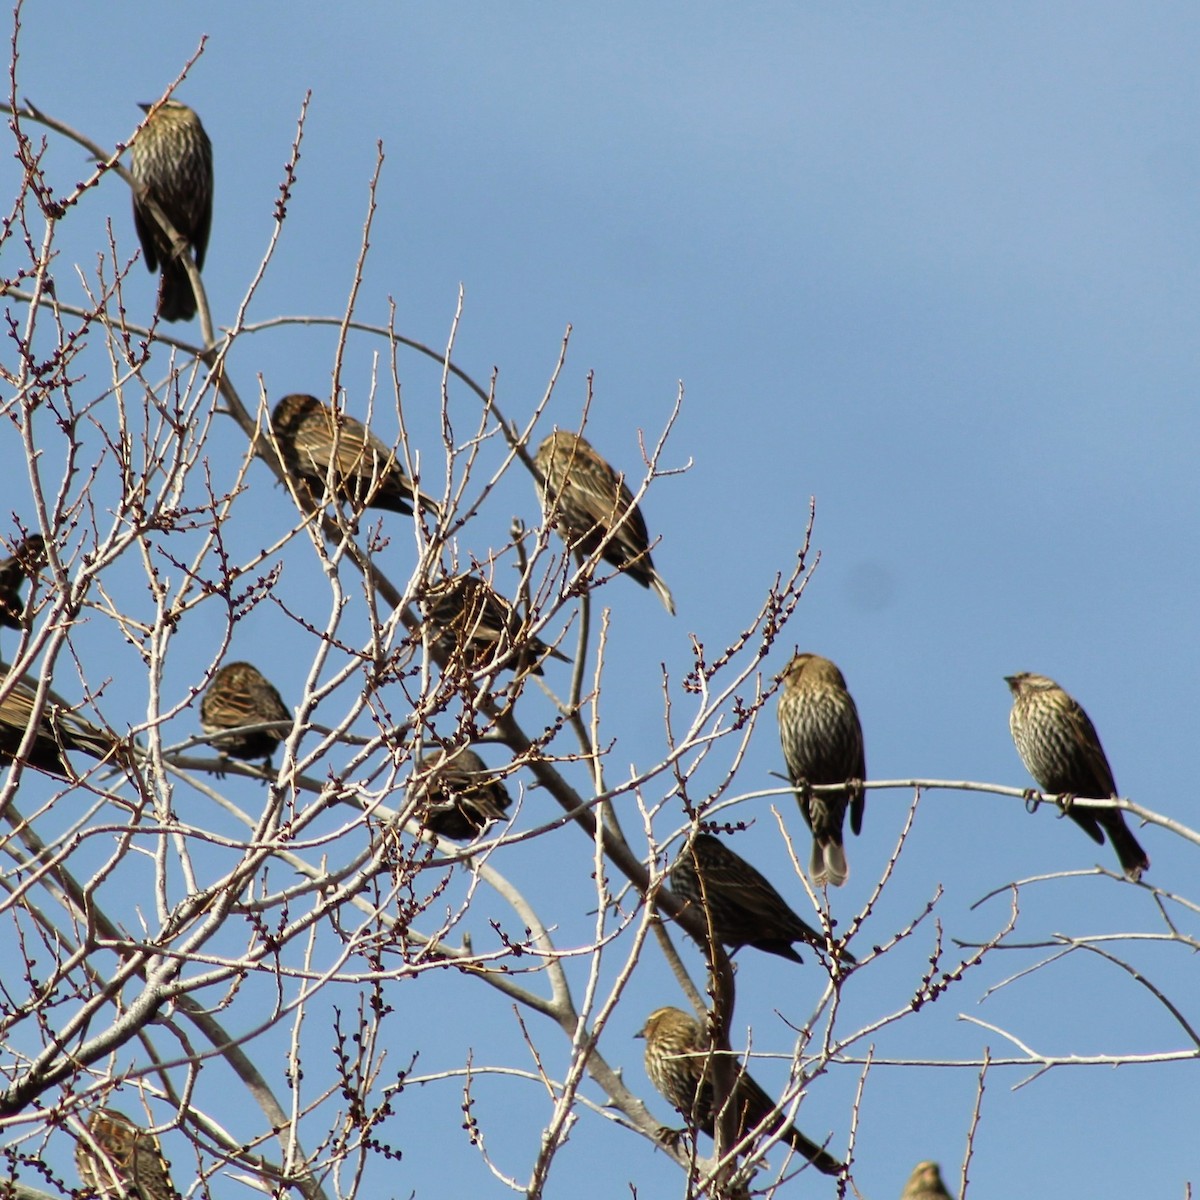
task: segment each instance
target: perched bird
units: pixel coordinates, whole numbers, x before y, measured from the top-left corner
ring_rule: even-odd
[[[194,254],[197,270],[203,267],[210,231],[214,188],[212,146],[194,110],[171,98],[161,104],[133,143],[132,173],[137,186],[133,199],[134,222],[148,269],[154,271],[161,264],[159,315],[166,321],[190,320],[196,315],[197,304],[188,275],[178,256],[188,251],[182,246],[176,246],[154,217],[147,202],[153,201]],[[150,113],[153,104],[140,104],[143,111]]]
[[[214,743],[222,757],[230,756],[245,760],[264,759],[264,769],[270,769],[270,759],[285,734],[281,729],[258,729],[239,734],[228,734],[230,730],[272,722],[292,722],[293,716],[284,703],[279,693],[255,667],[245,662],[234,662],[224,666],[216,672],[201,701],[200,720],[203,732],[209,737],[224,734]]]
[[[1009,717],[1011,733],[1022,761],[1043,792],[1055,795],[1093,799],[1116,798],[1119,792],[1096,730],[1082,707],[1051,679],[1037,674],[1021,673],[1006,678],[1015,700]],[[1136,883],[1151,862],[1126,823],[1123,813],[1117,809],[1091,809],[1075,807],[1065,804],[1067,814],[1097,843],[1103,844],[1106,832],[1127,877]]]
[[[35,738],[24,760],[26,764],[68,780],[77,778],[64,755],[67,750],[78,751],[99,759],[127,760],[126,751],[120,740],[75,714],[65,700],[49,691],[37,727]],[[15,760],[32,716],[38,685],[37,680],[27,675],[13,679],[9,665],[0,663],[0,761],[11,762]]]
[[[469,840],[479,835],[491,821],[503,820],[512,800],[502,781],[489,771],[480,756],[467,747],[454,751],[440,750],[422,757],[418,763],[419,793],[423,802],[421,822],[429,831],[451,839]]]
[[[843,827],[847,806],[851,813],[851,827],[856,835],[861,832],[865,801],[861,785],[866,776],[863,735],[856,707],[839,669],[829,660],[808,652],[794,655],[782,674],[784,684],[777,708],[782,747],[790,779],[797,790],[797,801],[814,838],[809,872],[814,886],[845,884],[849,871],[843,847]],[[846,783],[844,791],[815,793],[808,790],[811,786],[830,785]]]
[[[367,506],[404,514],[412,514],[414,497],[423,509],[435,516],[440,515],[440,504],[420,491],[406,473],[395,455],[358,420],[332,409],[310,394],[289,394],[276,403],[270,423],[286,468],[309,492],[314,502],[325,495],[328,480],[334,500],[349,502],[356,512]]]
[[[953,1200],[942,1180],[938,1164],[931,1161],[924,1161],[917,1164],[903,1190],[900,1200]]]
[[[684,850],[670,870],[671,887],[678,896],[705,913],[717,940],[735,951],[745,945],[800,963],[803,958],[791,947],[794,942],[804,942],[822,948],[826,947],[826,938],[802,920],[763,875],[715,836],[699,832],[689,849]],[[834,950],[839,957],[851,963],[856,961],[846,950]]]
[[[668,586],[654,568],[649,549],[649,537],[645,521],[626,483],[580,434],[556,430],[539,445],[534,461],[544,481],[538,492],[544,518],[553,522],[568,548],[587,558],[600,550],[603,559],[644,587],[653,588],[671,616],[676,612]]]
[[[479,576],[465,573],[432,582],[425,587],[421,601],[431,627],[436,633],[435,643],[444,654],[459,660],[468,672],[506,667],[542,675],[541,660],[548,655],[566,663],[571,660],[524,630],[524,623],[512,605]]]
[[[714,1125],[711,1045],[700,1023],[684,1012],[674,1007],[663,1007],[652,1013],[637,1036],[646,1040],[644,1059],[646,1072],[656,1089],[679,1111],[690,1128],[714,1136]],[[778,1133],[823,1174],[836,1175],[843,1169],[843,1165],[778,1115],[772,1115],[776,1106],[742,1066],[738,1065],[736,1077],[729,1101],[738,1112],[738,1139],[766,1121],[764,1132]]]
[[[27,536],[16,548],[14,554],[0,562],[0,624],[16,629],[21,629],[25,626],[26,608],[18,590],[26,579],[32,579],[45,565],[47,560],[44,540],[40,534]]]
[[[177,1195],[157,1138],[116,1110],[101,1107],[86,1122],[88,1134],[77,1141],[75,1152],[76,1165],[81,1179],[87,1189],[104,1200],[166,1200]]]

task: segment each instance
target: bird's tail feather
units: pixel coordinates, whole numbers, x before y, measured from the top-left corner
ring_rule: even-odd
[[[810,868],[810,874],[814,886],[842,886],[848,879],[849,869],[842,844],[831,837],[819,840],[814,837]]]
[[[676,611],[674,601],[671,593],[664,580],[656,571],[652,571],[650,578],[650,585],[661,600],[668,613],[674,617]]]
[[[197,306],[190,279],[183,264],[176,260],[168,258],[163,262],[160,290],[159,314],[162,320],[170,322],[191,320],[196,314]]]
[[[1106,830],[1126,876],[1133,882],[1139,881],[1143,872],[1149,868],[1150,861],[1145,851],[1127,825],[1119,810],[1112,810],[1112,819],[1104,822]]]
[[[843,1164],[822,1148],[808,1138],[793,1126],[789,1126],[786,1135],[786,1140],[818,1170],[827,1175],[838,1175],[843,1168]]]

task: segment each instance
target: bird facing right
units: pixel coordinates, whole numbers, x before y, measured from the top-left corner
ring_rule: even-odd
[[[637,1036],[646,1040],[644,1058],[646,1073],[655,1087],[682,1115],[690,1129],[702,1131],[712,1137],[714,1132],[712,1047],[701,1024],[679,1008],[663,1007],[652,1013]],[[779,1114],[772,1115],[775,1104],[739,1063],[729,1101],[737,1112],[738,1140],[765,1122],[764,1133],[777,1133],[822,1173],[836,1176],[844,1165],[800,1132]]]
[[[194,250],[197,270],[203,268],[210,230],[214,187],[212,145],[196,113],[184,103],[171,99],[162,103],[133,143],[132,173],[138,189],[133,198],[134,222],[148,269],[153,271],[161,264],[159,315],[167,321],[191,320],[198,308],[189,277],[178,256],[188,252],[185,246],[176,247],[152,214],[147,201],[153,201],[186,244]],[[149,113],[154,105],[141,103],[142,110]]]
[[[942,1179],[938,1164],[932,1161],[924,1161],[917,1164],[903,1190],[900,1200],[953,1200]]]
[[[116,1110],[101,1107],[85,1123],[89,1133],[77,1141],[75,1151],[77,1169],[85,1187],[104,1200],[168,1200],[176,1195],[158,1139]]]
[[[26,606],[18,591],[25,580],[33,578],[46,564],[45,542],[40,534],[33,534],[25,538],[15,547],[14,554],[0,562],[0,624],[18,630],[24,627],[26,620]]]
[[[1118,793],[1112,772],[1096,730],[1083,708],[1054,681],[1042,675],[1023,672],[1004,678],[1014,697],[1009,723],[1011,733],[1023,763],[1044,793],[1092,799],[1116,798]],[[1103,844],[1106,832],[1126,876],[1136,883],[1150,864],[1148,856],[1128,827],[1120,809],[1092,809],[1066,805],[1067,814],[1096,842]]]
[[[676,612],[669,588],[652,563],[647,526],[627,484],[580,434],[556,429],[539,445],[534,461],[545,483],[538,490],[544,518],[552,521],[569,549],[586,558],[599,551],[603,559],[644,587],[654,590],[671,616]]]
[[[321,402],[314,395],[297,393],[285,396],[276,404],[271,417],[271,427],[285,467],[301,486],[299,490],[306,507],[314,506],[325,493],[328,480],[335,501],[349,503],[356,512],[366,506],[403,514],[412,514],[414,500],[434,517],[440,513],[440,504],[419,490],[400,464],[398,456],[356,419]]]
[[[754,867],[712,834],[697,833],[690,848],[685,848],[669,872],[672,890],[705,917],[718,941],[734,950],[746,945],[800,963],[804,961],[791,945],[801,942],[824,949],[827,939],[796,914],[769,881]],[[855,962],[849,952],[835,949],[837,956],[848,962]]]
[[[851,813],[851,826],[855,834],[860,834],[866,800],[861,785],[866,776],[864,742],[857,710],[840,670],[829,660],[811,653],[797,653],[783,671],[783,686],[778,705],[780,736],[789,776],[795,788],[800,809],[814,837],[809,873],[814,886],[845,884],[849,871],[843,845],[843,827],[847,806]],[[808,790],[811,786],[846,784],[840,791],[815,793]]]
[[[227,731],[272,722],[292,722],[293,716],[274,687],[254,666],[245,662],[234,662],[224,666],[216,672],[201,701],[200,720],[203,732],[210,737],[221,736],[213,743],[222,757],[230,756],[249,761],[262,759],[267,769],[285,731],[262,729],[233,734]]]

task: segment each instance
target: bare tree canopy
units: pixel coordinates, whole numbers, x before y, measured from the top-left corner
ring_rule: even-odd
[[[478,344],[465,289],[416,302],[375,243],[400,212],[382,111],[364,103],[354,135],[373,148],[362,178],[343,179],[321,220],[357,247],[342,258],[293,234],[337,152],[300,75],[289,129],[210,116],[198,85],[221,51],[198,37],[191,57],[153,63],[157,93],[133,96],[120,138],[24,73],[22,8],[16,9],[6,118],[12,163],[0,245],[6,320],[0,497],[0,815],[4,829],[0,1103],[7,1195],[158,1199],[255,1194],[321,1200],[417,1195],[984,1196],[1020,1167],[1025,1103],[1061,1104],[1063,1156],[1083,1158],[1118,1100],[1171,1088],[1200,1055],[1194,1004],[1197,898],[1180,878],[1200,846],[1199,825],[1180,797],[1133,790],[1113,698],[1094,699],[1055,662],[1003,662],[986,684],[995,759],[966,764],[949,727],[899,772],[889,729],[926,703],[910,649],[899,647],[889,689],[855,666],[852,639],[827,634],[840,519],[796,472],[787,513],[764,505],[759,479],[728,472],[713,487],[711,424],[723,441],[793,437],[791,399],[762,427],[732,397],[720,407],[660,380],[619,403],[578,355],[570,314],[510,385],[507,346]],[[790,539],[772,556],[713,538],[715,508]],[[1137,1149],[1180,1196],[1200,1178],[1166,1135]],[[324,307],[304,314],[276,286],[297,260],[320,274]],[[228,170],[235,138],[276,167],[268,185]],[[233,263],[232,250],[251,229],[257,256]]]

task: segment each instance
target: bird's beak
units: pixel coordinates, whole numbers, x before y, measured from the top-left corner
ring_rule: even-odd
[[[153,103],[145,103],[139,102],[138,107],[144,112],[148,113],[151,109],[153,107]]]
[[[637,1032],[634,1036],[635,1039],[640,1039],[644,1040],[646,1035],[644,1028]]]

